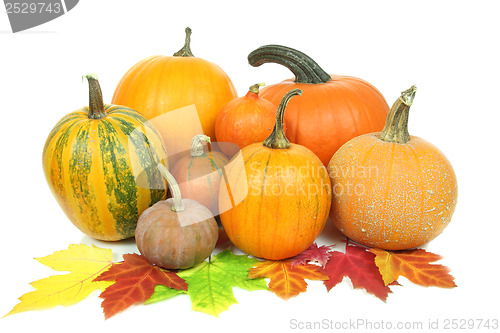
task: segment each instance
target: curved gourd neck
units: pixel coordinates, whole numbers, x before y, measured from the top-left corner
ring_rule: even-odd
[[[173,198],[173,205],[171,206],[171,210],[175,212],[180,212],[185,210],[185,208],[182,201],[182,198],[179,186],[172,174],[166,169],[164,165],[160,163],[157,167],[162,175],[167,181]]]
[[[385,126],[379,136],[379,139],[386,142],[392,142],[404,144],[410,140],[410,136],[408,130],[408,121],[410,108],[413,102],[417,89],[415,85],[410,88],[402,92],[401,95],[392,106],[386,121]]]
[[[100,119],[106,116],[106,112],[105,112],[103,100],[102,93],[99,82],[98,82],[96,74],[90,74],[83,76],[88,80],[89,90],[89,104],[88,119]]]
[[[276,116],[276,120],[275,125],[273,131],[269,137],[263,142],[263,145],[269,148],[276,149],[286,149],[290,148],[290,143],[286,136],[284,132],[284,116],[285,110],[291,98],[297,95],[302,95],[302,89],[293,89],[285,94],[282,99],[278,107]]]
[[[305,54],[295,49],[279,45],[267,45],[258,48],[250,53],[248,57],[249,64],[255,67],[259,66],[265,63],[275,63],[280,64],[288,68],[295,76],[295,82],[300,83],[308,83],[313,84],[326,83],[331,79],[330,75],[323,70],[314,60]]]

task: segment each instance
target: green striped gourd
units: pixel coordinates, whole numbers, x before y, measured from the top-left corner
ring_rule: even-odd
[[[156,166],[161,162],[166,163],[166,154],[162,139],[157,131],[139,112],[123,106],[103,104],[102,93],[95,75],[88,75],[89,89],[89,106],[68,114],[59,121],[48,136],[43,153],[43,168],[50,189],[68,218],[85,234],[97,239],[111,241],[133,237],[139,215],[147,208],[166,197],[166,183]]]

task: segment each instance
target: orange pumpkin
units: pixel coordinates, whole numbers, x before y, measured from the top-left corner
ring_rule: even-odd
[[[228,162],[228,158],[223,153],[212,150],[204,153],[204,147],[202,141],[210,143],[210,137],[203,135],[196,135],[192,140],[191,149],[189,154],[174,162],[171,172],[177,181],[179,185],[180,190],[185,198],[193,199],[210,209],[214,216],[219,215],[218,210],[218,203],[219,191],[222,175],[222,170]]]
[[[264,84],[255,84],[250,87],[248,93],[244,96],[235,99],[231,101],[222,109],[217,118],[215,128],[216,138],[219,143],[233,143],[236,145],[221,145],[222,152],[231,157],[244,147],[250,144],[264,141],[271,133],[274,127],[276,112],[276,106],[267,100],[259,97],[259,87]]]
[[[165,56],[159,55],[150,57],[139,62],[127,71],[120,81],[116,89],[112,100],[114,104],[125,105],[139,111],[150,120],[165,113],[194,104],[202,127],[203,133],[211,137],[215,137],[215,121],[220,110],[231,100],[237,97],[236,89],[228,76],[218,65],[193,55],[190,48],[190,41],[191,29],[186,28],[186,39],[184,47],[172,56]],[[178,133],[174,136],[177,141],[185,133],[189,133],[186,144],[188,150],[190,140],[194,135],[200,133],[200,129],[194,126],[192,120],[181,116],[178,123],[165,125],[154,123],[167,140],[172,137],[169,132],[174,130]],[[169,146],[172,142],[166,142],[167,150],[169,154],[173,153]]]
[[[291,142],[306,146],[320,158],[324,165],[327,165],[333,155],[345,142],[359,135],[382,130],[389,108],[382,94],[373,86],[364,80],[349,76],[329,75],[313,60],[302,52],[287,47],[276,45],[268,45],[259,48],[250,53],[248,57],[249,63],[253,66],[259,66],[264,63],[273,62],[286,66],[296,77],[261,89],[261,97],[277,104],[286,92],[296,88],[303,90],[303,96],[290,102],[285,118],[285,122],[287,129],[287,136]]]
[[[340,231],[353,240],[365,245],[390,250],[401,250],[417,247],[433,239],[440,234],[450,221],[455,208],[457,196],[457,183],[454,171],[450,163],[443,153],[430,143],[418,137],[410,136],[407,129],[408,115],[416,90],[413,86],[402,93],[401,97],[394,103],[383,131],[379,133],[366,134],[353,139],[340,148],[330,161],[328,168],[332,183],[333,197],[331,216],[334,223]]]
[[[233,198],[245,193],[244,200],[229,210],[221,213],[221,222],[231,242],[236,246],[250,255],[272,260],[277,260],[295,256],[309,247],[324,228],[331,204],[331,186],[326,169],[317,156],[304,146],[289,143],[283,131],[283,118],[286,105],[291,97],[302,92],[296,88],[285,95],[278,108],[275,127],[271,135],[262,143],[255,143],[243,148],[231,161],[226,168],[226,173],[230,191],[226,191],[226,184],[221,185],[219,204],[221,208],[229,207]],[[232,163],[241,155],[244,163]]]

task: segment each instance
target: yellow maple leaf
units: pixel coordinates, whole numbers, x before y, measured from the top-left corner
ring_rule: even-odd
[[[35,310],[47,309],[60,305],[68,306],[76,303],[82,300],[86,297],[93,291],[97,289],[104,290],[114,282],[104,281],[92,281],[98,276],[112,266],[112,250],[99,248],[93,245],[89,246],[82,244],[79,245],[71,244],[67,250],[57,251],[52,254],[42,258],[36,258],[39,262],[48,266],[57,271],[66,271],[71,273],[62,275],[56,275],[43,279],[32,282],[31,284],[36,290],[27,293],[19,298],[20,301],[6,316],[21,312]]]

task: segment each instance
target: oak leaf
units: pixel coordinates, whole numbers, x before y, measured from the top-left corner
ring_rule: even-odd
[[[251,278],[257,278],[261,277],[271,279],[268,286],[270,290],[280,297],[285,300],[298,295],[307,290],[307,283],[304,279],[315,280],[327,280],[328,276],[321,271],[319,266],[308,264],[295,265],[292,269],[292,259],[284,259],[286,260],[271,261],[269,260],[257,262],[250,271],[248,277]]]
[[[94,281],[94,279],[109,268],[112,264],[112,251],[109,249],[104,249],[93,246],[89,246],[82,244],[72,244],[65,250],[58,251],[48,256],[35,259],[41,263],[48,266],[57,271],[71,272],[63,275],[56,275],[32,282],[31,284],[36,290],[25,294],[19,298],[20,302],[6,315],[9,315],[25,311],[46,309],[61,305],[66,306],[74,304],[84,299],[93,291],[98,289],[104,290],[112,283]]]
[[[291,266],[292,268],[297,265],[309,263],[317,264],[324,268],[328,260],[332,253],[330,253],[335,245],[331,245],[327,246],[325,245],[319,246],[314,242],[310,247],[295,257],[291,258]]]
[[[324,269],[324,273],[328,275],[329,279],[323,282],[329,292],[335,286],[342,281],[345,276],[349,277],[354,288],[362,288],[385,302],[391,290],[384,282],[378,268],[375,264],[375,254],[369,252],[366,248],[347,243],[345,253],[338,251],[331,252],[330,258]]]
[[[444,266],[430,263],[443,259],[441,256],[428,252],[423,249],[408,250],[402,251],[387,251],[380,249],[373,249],[369,250],[375,255],[375,262],[383,278],[384,283],[388,285],[396,281],[400,276],[404,276],[413,283],[423,286],[433,286],[445,288],[451,288],[456,287],[453,276],[449,274],[450,270]]]
[[[163,285],[174,289],[183,290],[187,290],[187,285],[184,279],[180,278],[176,273],[165,270],[157,266],[151,264],[144,256],[137,254],[124,254],[122,262],[113,264],[108,270],[97,277],[94,281],[116,281],[102,292],[100,296],[103,299],[102,306],[106,319],[125,309],[134,304],[143,303],[151,297],[157,285]]]

